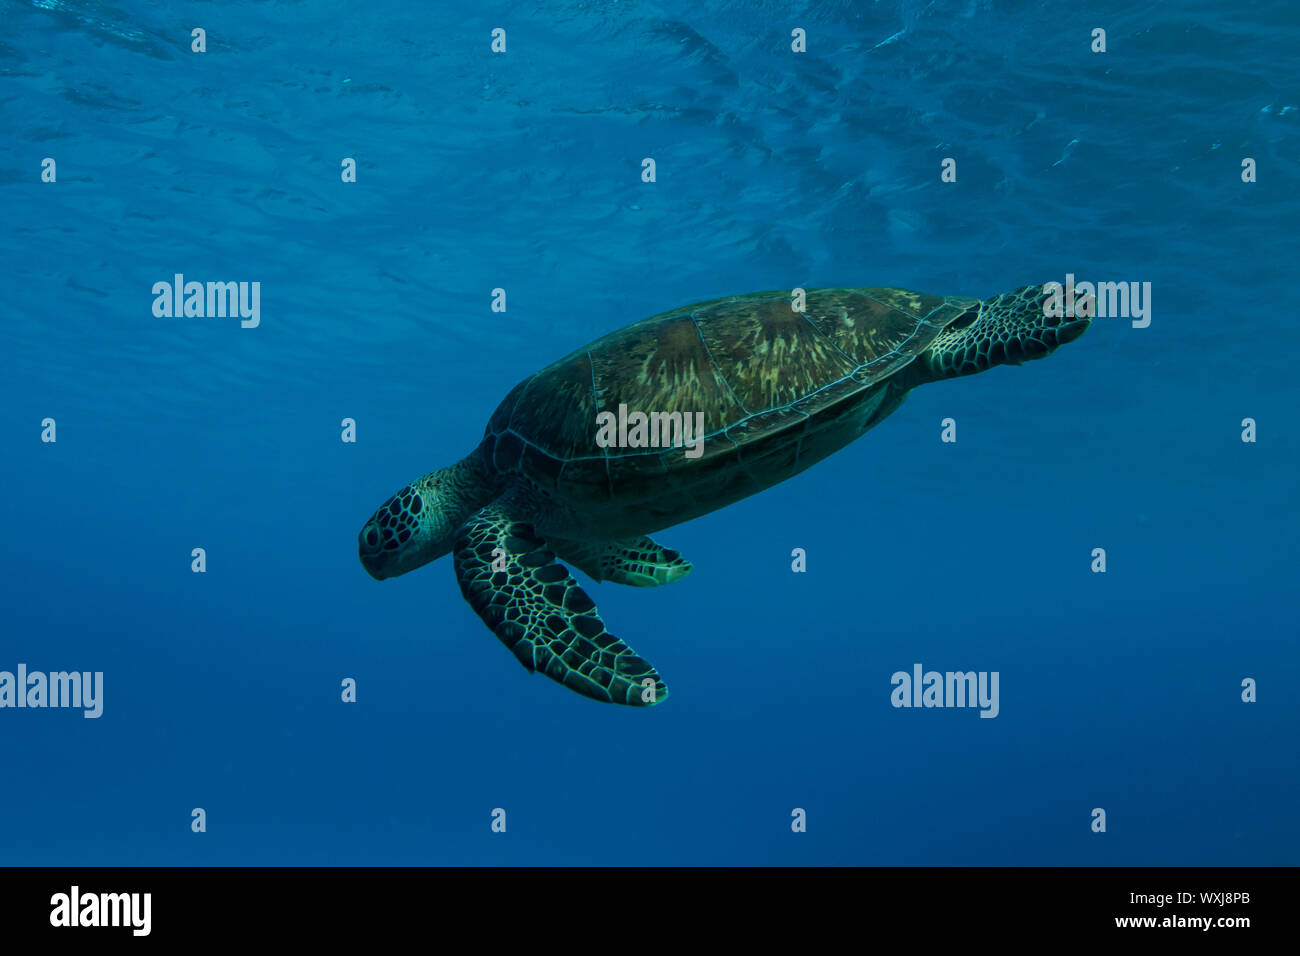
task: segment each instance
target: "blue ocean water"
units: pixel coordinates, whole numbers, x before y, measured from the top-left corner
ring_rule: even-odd
[[[103,672],[103,712],[0,708],[0,862],[15,864],[1297,864],[1297,783],[1297,325],[1293,311],[1300,198],[1300,17],[1291,4],[946,2],[403,4],[0,0],[0,249],[6,300],[0,391],[3,460],[0,670]],[[448,559],[378,584],[357,563],[356,532],[389,493],[472,450],[499,399],[534,370],[623,324],[703,299],[767,289],[885,285],[980,297],[1064,277],[1152,283],[1150,326],[1106,318],[1047,360],[922,387],[886,422],[826,462],[764,493],[656,536],[694,561],[686,580],[657,590],[590,585],[606,623],[663,673],[673,697],[651,710],[598,705],[520,667],[462,600]],[[917,665],[1000,674],[1000,713],[891,706],[891,675]],[[174,276],[261,283],[261,321],[154,317],[152,286]],[[356,158],[357,182],[340,181],[343,158]],[[940,442],[940,421],[952,417],[959,440]],[[342,679],[356,680],[357,702],[340,701]]]

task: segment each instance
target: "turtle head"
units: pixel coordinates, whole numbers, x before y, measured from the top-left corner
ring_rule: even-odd
[[[1061,345],[1078,338],[1089,327],[1090,319],[1085,317],[1063,317],[1047,307],[1050,299],[1041,286],[1028,286],[985,300],[948,300],[957,304],[969,303],[930,344],[915,363],[924,380],[929,381],[980,372],[1000,364],[1017,364],[1049,355]]]
[[[476,464],[468,460],[426,475],[400,490],[379,507],[363,527],[358,538],[359,557],[367,572],[377,580],[398,576],[444,556],[451,551],[456,532],[470,514],[486,503],[487,496],[483,495],[480,471]]]

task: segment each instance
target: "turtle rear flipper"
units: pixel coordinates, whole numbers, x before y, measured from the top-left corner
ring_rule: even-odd
[[[580,541],[550,537],[549,542],[559,557],[577,567],[597,582],[608,580],[616,583],[639,587],[651,587],[669,584],[681,579],[692,570],[693,565],[674,550],[663,547],[647,536],[616,541]]]
[[[642,707],[664,701],[668,690],[653,667],[606,629],[592,601],[529,524],[514,520],[505,505],[494,502],[471,516],[460,529],[453,549],[455,572],[463,595],[492,631],[530,671],[538,670],[574,691],[597,700]]]

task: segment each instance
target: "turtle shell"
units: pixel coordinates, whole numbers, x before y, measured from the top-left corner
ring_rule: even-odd
[[[654,316],[609,334],[536,373],[513,389],[491,418],[485,436],[495,468],[501,473],[522,472],[542,487],[568,495],[614,497],[645,481],[687,471],[698,474],[727,469],[774,453],[805,438],[818,421],[839,417],[867,391],[908,365],[950,322],[977,305],[977,299],[938,296],[892,288],[806,290],[804,312],[792,311],[790,291],[771,291],[708,301]],[[599,412],[618,413],[621,404],[630,412],[704,414],[703,454],[690,458],[683,447],[601,447],[597,442]]]

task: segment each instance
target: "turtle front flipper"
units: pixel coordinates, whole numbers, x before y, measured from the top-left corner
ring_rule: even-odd
[[[657,704],[667,698],[667,689],[653,667],[619,639],[607,631],[593,602],[529,524],[514,520],[503,505],[494,502],[470,517],[458,532],[453,551],[455,571],[463,595],[487,625],[529,671],[539,670],[577,693],[602,701],[637,706]]]
[[[639,587],[652,587],[672,583],[682,578],[691,571],[693,566],[676,551],[663,547],[647,536],[616,541],[579,541],[552,537],[548,541],[559,557],[577,567],[597,582],[607,580],[616,583]]]

